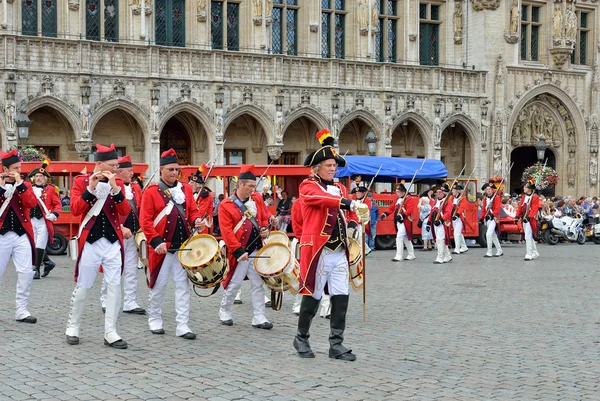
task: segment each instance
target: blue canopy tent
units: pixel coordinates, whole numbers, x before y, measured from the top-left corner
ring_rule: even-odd
[[[346,167],[338,167],[335,177],[337,178],[350,177],[351,175],[360,174],[363,181],[369,182],[381,166],[381,169],[376,179],[377,182],[394,182],[401,179],[411,180],[416,171],[424,165],[414,180],[418,181],[444,178],[448,176],[448,172],[445,166],[441,161],[432,159],[427,159],[423,165],[423,159],[411,158],[404,158],[377,156],[345,156],[347,163]]]

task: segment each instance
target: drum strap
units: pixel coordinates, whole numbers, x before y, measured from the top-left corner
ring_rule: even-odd
[[[252,224],[256,230],[260,233],[260,228],[255,218],[248,210],[242,201],[236,196],[238,195],[233,195],[229,197],[240,210],[246,219],[248,219]]]

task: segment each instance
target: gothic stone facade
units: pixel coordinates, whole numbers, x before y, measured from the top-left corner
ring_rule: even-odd
[[[397,11],[382,11],[380,0],[332,1],[333,15],[344,14],[342,45],[331,52],[343,51],[343,58],[322,58],[327,1],[297,0],[296,5],[296,55],[269,54],[274,45],[272,8],[282,1],[249,1],[238,3],[238,42],[226,41],[242,51],[214,50],[211,20],[216,2],[179,0],[187,14],[183,47],[158,46],[157,5],[150,1],[118,2],[119,33],[117,42],[84,40],[89,0],[58,0],[55,38],[44,37],[40,23],[37,36],[23,35],[24,2],[5,0],[1,8],[0,65],[4,91],[1,95],[0,129],[2,149],[17,145],[17,122],[25,113],[32,121],[28,144],[51,148],[61,160],[87,159],[94,143],[114,143],[137,161],[146,161],[155,172],[162,147],[175,145],[185,161],[197,165],[209,160],[263,164],[284,154],[285,160],[299,162],[317,145],[313,134],[322,127],[330,128],[342,153],[367,154],[365,138],[370,130],[377,136],[377,155],[443,159],[451,174],[458,174],[464,164],[480,178],[504,174],[515,158],[523,157],[518,149],[531,147],[544,137],[561,181],[556,193],[573,195],[598,193],[598,44],[595,34],[599,20],[597,1],[528,2],[524,0],[420,1],[393,1]],[[388,61],[394,44],[394,62],[378,62],[375,49],[381,49],[379,31],[394,17],[396,42],[386,42]],[[421,57],[425,50],[436,57],[431,64]],[[433,21],[436,31],[424,31],[424,23]],[[511,187],[519,185],[513,173]],[[580,32],[592,31],[584,40]]]

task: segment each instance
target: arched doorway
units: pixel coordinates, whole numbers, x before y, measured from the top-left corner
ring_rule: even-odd
[[[472,149],[471,144],[464,127],[459,123],[451,123],[442,133],[440,145],[441,149],[441,160],[446,166],[449,176],[457,176],[466,165],[463,175],[469,175],[473,169],[471,154]]]
[[[191,165],[191,145],[190,136],[184,126],[178,118],[173,117],[167,121],[161,132],[160,139],[160,153],[172,148],[176,151],[180,166],[181,165]]]
[[[519,147],[514,149],[511,153],[511,163],[514,163],[510,175],[510,193],[522,193],[522,177],[524,170],[534,164],[538,161],[536,148],[532,146],[527,146],[525,147]],[[546,165],[555,169],[556,167],[556,157],[553,151],[547,148],[542,163],[546,161]],[[554,195],[555,191],[555,187],[544,189],[543,193],[547,195]]]
[[[405,120],[394,129],[391,140],[392,152],[391,156],[394,157],[424,158],[427,154],[423,137],[417,125],[413,122],[409,120]]]
[[[75,135],[70,123],[60,111],[50,106],[43,106],[30,113],[28,116],[32,122],[29,132],[29,138],[27,144],[36,148],[44,148],[44,151],[51,160],[80,160],[74,145],[74,139]]]
[[[225,142],[224,149],[224,164],[268,164],[267,140],[264,129],[258,120],[249,114],[243,114],[233,120],[226,128],[224,138]]]
[[[338,141],[340,153],[350,155],[367,155],[367,148],[365,138],[368,131],[373,128],[361,118],[357,118],[347,123],[340,131]]]
[[[134,162],[140,162],[144,161],[144,149],[145,149],[143,132],[137,120],[129,113],[121,109],[114,109],[105,114],[94,124],[92,136],[93,140],[99,143],[107,145],[114,143],[119,156],[130,155]]]

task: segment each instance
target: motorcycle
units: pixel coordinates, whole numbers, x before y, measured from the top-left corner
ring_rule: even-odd
[[[596,216],[588,218],[588,222],[591,227],[591,237],[592,241],[596,244],[600,244],[600,217]]]
[[[583,217],[578,213],[574,215],[566,215],[561,217],[551,216],[545,216],[544,219],[546,224],[546,228],[544,232],[544,239],[547,244],[551,245],[555,245],[562,239],[566,239],[571,242],[576,242],[580,245],[584,245],[586,241],[586,236],[582,225],[583,221]]]

